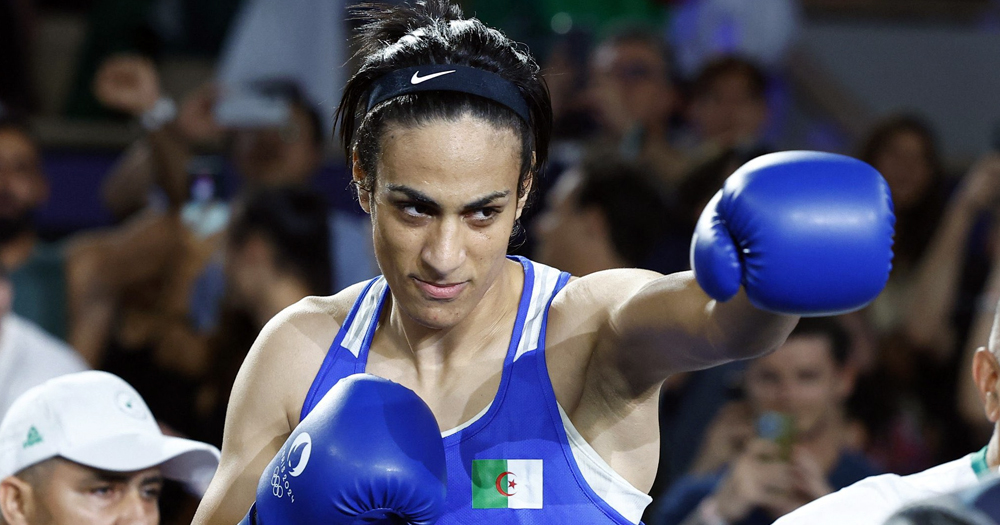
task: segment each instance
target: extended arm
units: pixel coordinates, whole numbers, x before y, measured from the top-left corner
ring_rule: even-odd
[[[773,350],[783,342],[798,320],[798,316],[770,313],[754,307],[743,292],[725,303],[712,299],[700,288],[691,271],[652,279],[642,285],[612,313],[609,325],[608,351],[614,348],[629,349],[624,352],[614,352],[618,361],[616,368],[625,371],[632,386],[642,389],[661,383],[668,375],[682,371],[708,368],[728,361],[755,357]]]
[[[636,275],[629,281],[609,284],[622,300],[612,304],[611,315],[596,349],[603,362],[620,373],[630,397],[646,393],[673,372],[709,367],[729,360],[753,357],[778,347],[794,326],[798,315],[825,316],[857,310],[875,298],[887,282],[892,252],[893,218],[887,184],[875,170],[860,161],[837,155],[802,152],[787,152],[759,157],[736,172],[707,206],[698,223],[692,243],[693,272],[658,278],[654,274]],[[613,298],[614,291],[602,295]]]

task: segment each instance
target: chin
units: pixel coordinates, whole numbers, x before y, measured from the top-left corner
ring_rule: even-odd
[[[419,324],[427,328],[434,329],[446,329],[455,326],[467,316],[468,312],[455,307],[457,305],[447,305],[451,307],[423,307],[419,308],[415,311],[408,312],[409,317]]]

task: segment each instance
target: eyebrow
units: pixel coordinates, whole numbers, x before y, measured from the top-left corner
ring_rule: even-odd
[[[435,200],[423,193],[407,186],[393,184],[389,184],[385,187],[388,191],[401,193],[411,200],[419,204],[440,209],[441,206]],[[510,194],[510,190],[502,190],[493,192],[464,205],[461,209],[466,210],[481,208],[487,206],[493,201],[497,199],[506,197]]]
[[[126,483],[135,475],[131,473],[122,473],[110,471],[97,471],[92,474],[91,479],[95,481],[114,483]],[[164,480],[163,476],[158,474],[151,474],[143,477],[140,481],[140,485],[146,485],[154,483],[162,483]]]

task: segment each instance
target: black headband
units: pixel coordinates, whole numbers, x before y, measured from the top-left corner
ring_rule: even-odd
[[[369,111],[381,102],[401,95],[424,91],[450,91],[461,92],[487,98],[505,106],[513,111],[527,123],[531,122],[528,106],[517,87],[497,74],[480,69],[466,66],[447,64],[438,64],[404,68],[390,72],[375,80],[369,94],[367,110]]]

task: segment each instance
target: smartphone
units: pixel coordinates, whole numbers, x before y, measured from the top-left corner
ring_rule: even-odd
[[[758,437],[774,442],[779,446],[779,456],[782,461],[790,461],[791,457],[792,448],[795,442],[795,422],[793,417],[789,414],[773,411],[762,413],[757,419],[756,424],[756,430]]]
[[[222,199],[222,168],[223,162],[221,158],[215,155],[199,155],[191,158],[187,165],[189,202],[200,203]]]

